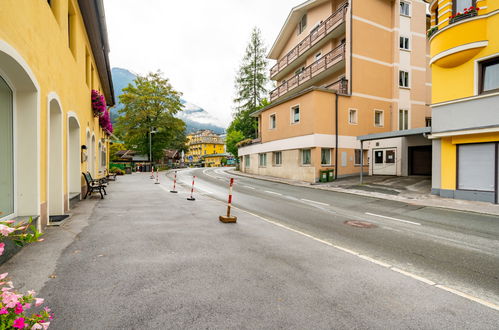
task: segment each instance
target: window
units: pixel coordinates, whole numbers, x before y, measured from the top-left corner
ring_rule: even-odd
[[[269,128],[271,129],[275,129],[276,127],[276,116],[277,115],[273,114],[271,116],[270,114],[269,121]]]
[[[67,30],[68,36],[68,45],[74,57],[76,57],[76,25],[77,23],[76,12],[73,6],[70,1],[69,6],[67,20],[68,18],[68,32]]]
[[[409,45],[409,39],[408,37],[400,36],[400,49],[407,50],[411,49],[410,48]]]
[[[250,155],[246,155],[245,154],[244,159],[245,168],[250,167]]]
[[[299,123],[300,121],[300,107],[298,105],[291,108],[291,123]]]
[[[301,151],[301,155],[302,165],[310,165],[311,163],[311,149],[304,149],[302,150]]]
[[[354,165],[360,165],[361,163],[361,150],[359,149],[355,149],[354,160]]]
[[[382,150],[378,150],[374,152],[374,160],[375,164],[382,164],[383,162],[383,152]]]
[[[259,166],[261,167],[265,167],[267,162],[267,154],[265,153],[260,153],[259,156]]]
[[[425,126],[427,127],[431,127],[432,123],[432,118],[430,117],[425,117]]]
[[[14,150],[13,113],[13,95],[12,91],[4,80],[0,76],[0,170],[0,210],[3,214],[0,215],[1,218],[14,213]]]
[[[389,164],[390,163],[395,163],[395,150],[386,150],[385,155],[385,163]]]
[[[107,156],[106,153],[106,147],[103,145],[101,145],[100,155],[101,159],[101,167],[104,168],[106,167]]]
[[[374,123],[376,127],[383,127],[384,125],[384,120],[383,111],[381,110],[375,110],[374,113]]]
[[[410,16],[410,4],[408,2],[402,1],[400,3],[400,14],[406,16]]]
[[[405,109],[400,109],[399,112],[399,130],[407,130],[408,128],[408,123],[409,117],[408,115],[409,111]]]
[[[476,6],[476,0],[454,0],[453,3],[453,12],[454,16],[456,13],[463,13],[465,9],[466,9],[473,6],[473,7]]]
[[[439,22],[439,9],[437,4],[437,8],[436,6],[434,14],[435,16],[435,26],[438,26]]]
[[[480,63],[481,68],[480,87],[480,92],[483,93],[490,92],[499,91],[499,56],[490,60],[484,61]]]
[[[400,70],[399,73],[399,85],[400,87],[409,88],[409,72]]]
[[[305,67],[303,66],[301,67],[295,71],[295,75],[299,75],[300,74],[304,71],[305,71]]]
[[[321,165],[331,165],[331,149],[329,148],[322,148],[321,151]]]
[[[319,54],[318,52],[315,56],[315,59],[316,61],[320,59],[322,55],[320,51]]]
[[[348,120],[349,124],[357,124],[357,110],[355,109],[349,109],[349,116]]]
[[[307,14],[303,15],[299,23],[298,24],[298,34],[300,34],[305,30],[307,23]]]
[[[282,165],[282,152],[273,152],[273,164],[274,166],[278,166]]]

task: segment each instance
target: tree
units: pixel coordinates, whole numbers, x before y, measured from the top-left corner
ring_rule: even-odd
[[[113,142],[110,146],[110,160],[111,162],[120,160],[120,157],[116,155],[119,151],[126,150],[126,148],[124,144],[123,143]]]
[[[149,135],[151,131],[156,132],[151,135],[152,155],[153,160],[162,157],[164,149],[183,149],[186,141],[185,132],[185,123],[174,116],[183,108],[180,99],[181,93],[174,90],[167,78],[163,78],[160,71],[143,76],[138,75],[133,84],[128,85],[120,96],[120,101],[124,106],[119,112],[121,116],[117,120],[117,127],[118,135],[122,137],[127,147],[141,154],[149,155]]]
[[[268,81],[267,74],[267,61],[265,57],[266,49],[263,43],[259,29],[255,27],[252,31],[251,37],[241,64],[235,79],[236,98],[234,98],[235,108],[232,122],[227,130],[227,150],[237,157],[237,143],[246,139],[253,139],[257,137],[257,118],[251,117],[251,113],[267,105],[266,97],[268,93],[267,88]]]

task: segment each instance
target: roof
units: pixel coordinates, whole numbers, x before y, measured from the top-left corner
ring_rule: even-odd
[[[164,156],[168,158],[174,158],[178,156],[178,150],[172,149],[167,149],[169,150],[164,150]]]
[[[360,136],[357,137],[357,140],[364,141],[392,138],[408,136],[415,135],[423,135],[431,133],[431,127],[422,127],[413,129],[396,131],[372,134]]]
[[[84,21],[85,27],[90,43],[100,79],[107,104],[107,105],[111,106],[115,105],[115,98],[111,73],[108,54],[109,54],[109,46],[106,22],[104,9],[103,0],[78,0],[78,4]]]
[[[223,153],[221,154],[212,154],[202,155],[201,158],[205,158],[218,157],[227,157],[232,156],[228,153]]]
[[[278,60],[278,56],[279,56],[290,37],[295,31],[296,26],[304,14],[311,8],[328,1],[329,0],[309,0],[301,4],[292,8],[287,18],[267,56],[268,58]]]

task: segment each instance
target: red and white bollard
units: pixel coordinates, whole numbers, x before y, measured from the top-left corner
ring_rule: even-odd
[[[178,191],[176,191],[176,185],[177,175],[177,171],[175,171],[174,174],[173,186],[173,190],[169,191],[172,193],[178,193]]]
[[[155,166],[151,165],[151,174],[150,179],[154,179],[154,167]]]
[[[230,215],[232,199],[232,189],[234,181],[234,178],[230,178],[229,193],[227,208],[227,212],[226,216],[219,216],[219,220],[224,223],[234,223],[237,221],[237,217],[233,216]]]
[[[159,179],[159,175],[157,167],[156,170],[156,179],[155,184],[160,184]]]
[[[195,198],[193,196],[194,189],[195,179],[197,177],[193,176],[192,186],[191,189],[191,193],[190,197],[187,198],[187,200],[191,201],[195,201]]]

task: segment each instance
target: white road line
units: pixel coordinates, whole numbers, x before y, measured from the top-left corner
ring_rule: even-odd
[[[242,186],[249,189],[251,189],[255,190],[256,188],[249,186],[244,186],[246,185]]]
[[[395,267],[392,267],[391,270],[405,275],[432,286],[436,285],[436,283],[430,280],[419,276],[406,271],[400,269]]]
[[[465,293],[448,287],[443,285],[436,285],[435,287],[439,288],[462,297],[473,301],[488,307],[499,311],[499,305],[498,305],[470,295]]]
[[[275,192],[271,191],[267,191],[267,190],[264,192],[271,194],[279,195],[282,196],[282,194],[280,193]]]
[[[395,221],[397,221],[410,224],[416,225],[420,226],[422,224],[420,223],[415,222],[399,219],[396,218],[380,215],[367,212],[364,214],[369,215],[379,217]]]
[[[321,205],[326,206],[330,206],[329,204],[316,201],[305,199],[301,199],[301,201],[303,201],[307,202]]]
[[[208,176],[213,178],[218,179],[218,177],[212,175],[206,172],[210,169],[205,169],[204,171],[203,169],[203,174],[207,175]]]

